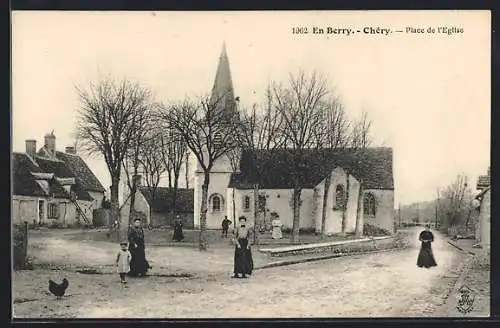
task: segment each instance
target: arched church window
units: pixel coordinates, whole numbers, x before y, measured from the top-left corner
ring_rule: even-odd
[[[364,215],[371,216],[375,216],[376,214],[376,203],[375,196],[371,193],[366,193],[364,194],[363,203],[364,211]]]
[[[210,201],[212,212],[217,212],[222,210],[223,204],[224,201],[221,195],[217,194],[213,194],[210,199]]]
[[[336,186],[335,197],[335,202],[334,209],[337,210],[344,210],[346,205],[346,198],[345,191],[343,185],[338,185]]]

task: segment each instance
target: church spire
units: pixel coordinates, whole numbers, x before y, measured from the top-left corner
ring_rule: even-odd
[[[211,99],[211,103],[217,103],[216,106],[224,110],[229,113],[234,113],[236,110],[236,104],[228,57],[226,48],[226,44],[227,43],[223,42],[222,50],[220,55],[215,78],[212,90]]]

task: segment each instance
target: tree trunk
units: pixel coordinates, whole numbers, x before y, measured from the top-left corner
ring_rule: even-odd
[[[129,227],[134,214],[135,208],[135,197],[137,190],[136,179],[135,175],[132,182],[132,187],[130,191],[130,206],[129,211],[128,222],[126,222],[126,226]]]
[[[185,166],[185,177],[186,189],[189,189],[189,152],[186,151],[186,156],[185,154],[186,159]]]
[[[363,216],[364,204],[363,206],[364,198],[363,196],[364,192],[363,181],[361,180],[360,182],[359,189],[357,207],[356,223],[355,232],[355,236],[358,238],[362,237],[363,233],[364,220]]]
[[[291,238],[291,242],[298,242],[299,240],[300,222],[300,208],[301,204],[300,204],[302,188],[298,187],[295,187],[293,191],[293,222]]]
[[[199,243],[199,247],[200,251],[204,251],[208,249],[208,245],[205,234],[206,230],[206,223],[208,207],[208,190],[210,179],[210,169],[206,169],[204,173],[204,181],[202,187],[201,212],[200,210],[200,224]]]
[[[258,214],[259,200],[259,196],[258,198],[259,192],[259,186],[258,184],[254,184],[253,194],[254,202],[254,230],[257,230],[261,231],[261,224],[262,224],[259,220]],[[256,243],[257,233],[255,233],[254,236],[254,243]]]
[[[232,188],[232,199],[233,215],[233,227],[236,227],[236,219],[235,206],[236,208],[235,203],[235,188]]]
[[[328,200],[328,195],[331,182],[331,174],[328,174],[326,178],[325,183],[323,198],[322,214],[321,219],[322,217],[321,226],[321,235],[324,236],[325,234],[326,218],[326,214],[328,210],[327,206]]]
[[[341,230],[344,235],[345,233],[347,221],[347,211],[349,199],[350,187],[349,175],[346,171],[346,188],[345,197],[344,206],[342,214]]]
[[[114,223],[117,222],[116,232],[117,241],[120,241],[124,234],[121,231],[121,225],[119,211],[119,181],[120,183],[119,172],[116,177],[112,177],[111,193],[110,197],[111,207],[111,213],[110,232],[112,231]]]

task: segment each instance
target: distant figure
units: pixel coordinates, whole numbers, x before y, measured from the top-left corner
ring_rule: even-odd
[[[431,244],[434,240],[434,236],[430,230],[430,225],[426,225],[425,230],[420,233],[419,237],[419,241],[421,241],[421,248],[418,257],[417,262],[417,266],[421,268],[423,267],[428,268],[432,267],[437,266],[433,253],[432,249]]]
[[[240,215],[239,220],[239,226],[235,228],[234,241],[235,245],[234,266],[234,273],[233,278],[240,278],[240,273],[242,278],[246,278],[246,274],[251,275],[253,268],[253,262],[250,245],[249,239],[250,235],[250,228],[246,224],[246,217]]]
[[[129,231],[128,237],[129,245],[129,250],[132,256],[130,266],[129,276],[138,277],[145,276],[149,268],[151,268],[148,263],[145,256],[145,248],[144,233],[143,229],[141,225],[141,219],[138,218],[134,220],[134,224]]]
[[[282,225],[279,217],[276,213],[271,223],[272,227],[272,238],[275,239],[281,239],[282,237]]]
[[[182,221],[179,215],[177,215],[176,218],[174,225],[174,231],[173,240],[179,242],[183,240],[184,238],[182,227]]]
[[[224,238],[228,238],[227,237],[229,226],[229,225],[233,223],[225,216],[225,217],[222,222],[222,235]]]
[[[131,253],[128,249],[128,243],[125,241],[120,243],[121,248],[117,255],[116,261],[117,271],[119,273],[122,286],[126,287],[127,282],[126,279],[126,275],[129,273],[130,269],[130,264],[132,257]]]

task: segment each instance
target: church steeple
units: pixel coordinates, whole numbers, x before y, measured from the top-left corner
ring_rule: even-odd
[[[221,55],[220,55],[215,78],[212,90],[211,99],[212,104],[216,104],[217,107],[229,113],[233,113],[237,110],[230,68],[225,41],[222,47]]]

